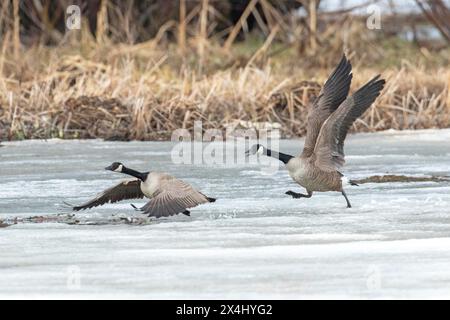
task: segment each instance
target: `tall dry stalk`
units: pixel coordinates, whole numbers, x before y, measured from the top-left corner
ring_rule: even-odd
[[[181,55],[183,56],[185,52],[186,48],[186,0],[180,0],[179,15],[178,39],[178,45],[180,52]]]
[[[105,42],[107,37],[108,23],[108,0],[101,0],[100,8],[97,14],[96,38],[98,44],[99,43],[103,43]]]
[[[275,37],[275,36],[279,30],[279,26],[277,25],[276,25],[266,39],[264,43],[255,53],[249,60],[247,64],[247,66],[251,65],[254,61],[260,57],[265,53],[267,52],[271,44]]]
[[[245,22],[255,7],[259,0],[251,0],[242,14],[239,20],[235,25],[229,35],[224,44],[224,49],[225,51],[229,51],[231,46],[232,45],[243,26]]]
[[[316,40],[317,28],[317,11],[316,0],[309,0],[309,18],[310,38],[310,47],[312,51],[312,52],[316,52],[317,44]]]
[[[4,73],[3,73],[6,55],[7,50],[9,46],[10,36],[10,34],[9,29],[5,34],[2,44],[1,52],[0,57],[0,77],[4,77]]]
[[[447,104],[447,110],[450,115],[450,69],[447,73],[447,102],[446,100]]]
[[[19,62],[20,58],[20,26],[19,5],[19,0],[13,0],[13,14],[14,18],[13,37],[13,44],[14,56]]]
[[[198,47],[199,63],[200,73],[203,68],[204,63],[205,47],[207,39],[207,33],[208,13],[209,1],[207,0],[202,0],[202,6],[200,18],[200,29],[198,43]]]

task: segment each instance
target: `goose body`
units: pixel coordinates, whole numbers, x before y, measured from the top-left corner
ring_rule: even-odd
[[[155,172],[140,172],[126,167],[122,164],[116,162],[104,169],[131,175],[136,179],[125,180],[114,186],[100,193],[96,197],[81,205],[71,208],[75,211],[83,210],[102,205],[106,203],[112,203],[127,199],[138,199],[146,197],[151,200],[141,208],[137,209],[143,213],[157,218],[170,216],[181,213],[187,215],[191,215],[187,209],[201,204],[215,201],[215,199],[211,198],[196,190],[189,184],[172,176],[165,173]]]
[[[325,83],[318,96],[309,110],[307,122],[307,133],[303,150],[300,155],[294,156],[270,150],[259,144],[253,146],[246,154],[253,154],[258,153],[277,158],[285,164],[291,178],[298,184],[307,190],[307,194],[297,193],[291,190],[285,193],[295,198],[310,198],[315,191],[321,192],[332,191],[341,192],[347,203],[347,207],[352,207],[344,190],[345,185],[356,185],[339,171],[344,166],[344,141],[350,127],[372,104],[379,95],[386,81],[376,76],[352,95],[348,97],[352,76],[352,68],[350,63],[344,55],[341,61]]]
[[[312,191],[318,191],[322,192],[331,191],[341,191],[343,183],[343,179],[345,183],[345,177],[340,174],[336,171],[332,172],[326,172],[315,167],[311,158],[294,157],[285,165],[291,178],[297,183],[306,189]]]
[[[162,181],[167,180],[174,179],[174,178],[166,174],[164,174],[156,172],[152,172],[148,174],[147,179],[140,184],[140,188],[144,195],[148,198],[149,198],[153,197],[156,192],[157,194],[158,189],[161,184]]]

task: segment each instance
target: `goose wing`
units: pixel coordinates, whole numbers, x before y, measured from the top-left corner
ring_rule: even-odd
[[[345,54],[338,65],[325,83],[318,96],[309,111],[307,121],[307,133],[303,150],[302,155],[308,157],[312,155],[321,127],[326,120],[339,106],[346,98],[348,94],[352,78],[352,67]]]
[[[192,186],[185,182],[172,177],[170,179],[162,180],[159,187],[154,194],[151,200],[146,205],[141,208],[142,211],[149,216],[160,217],[164,216],[165,217],[181,213],[187,209],[205,203],[214,201],[214,199],[208,197],[194,189]]]
[[[112,203],[127,199],[132,199],[143,198],[144,196],[140,188],[141,180],[137,179],[123,181],[116,185],[100,193],[96,197],[89,201],[83,204],[72,208],[75,211],[83,210],[94,207],[102,205],[106,203]]]
[[[332,171],[337,170],[343,166],[345,162],[344,157],[344,141],[348,131],[353,122],[367,110],[379,95],[385,84],[385,79],[379,79],[380,74],[371,80],[343,102],[341,106],[326,120],[322,127],[314,150],[316,166],[326,171]]]

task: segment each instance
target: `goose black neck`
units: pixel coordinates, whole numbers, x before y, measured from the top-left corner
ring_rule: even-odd
[[[143,173],[126,167],[124,166],[121,171],[122,173],[130,175],[135,177],[143,181],[147,180],[148,172]]]
[[[295,158],[292,156],[284,153],[278,152],[276,152],[266,148],[264,148],[264,151],[266,155],[277,159],[286,164],[288,163],[290,159]]]

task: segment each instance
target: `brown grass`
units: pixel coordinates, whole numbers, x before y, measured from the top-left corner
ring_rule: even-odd
[[[329,37],[330,30],[323,31],[327,40],[314,53],[299,51],[295,44],[287,46],[276,41],[280,24],[271,29],[266,39],[254,48],[242,50],[242,45],[233,44],[237,29],[233,29],[225,42],[226,51],[222,48],[218,39],[208,36],[207,13],[208,1],[202,1],[199,13],[200,17],[194,36],[182,18],[180,24],[178,44],[162,41],[163,30],[152,40],[136,44],[115,43],[107,38],[107,18],[101,18],[101,39],[95,40],[86,29],[66,34],[59,46],[52,48],[40,45],[25,49],[17,43],[17,19],[13,19],[13,32],[6,31],[1,41],[0,64],[0,140],[59,137],[65,138],[148,139],[167,139],[176,128],[193,128],[194,121],[203,120],[203,129],[214,128],[222,129],[239,121],[280,123],[284,137],[301,136],[305,134],[307,106],[339,59],[344,47],[354,66],[353,91],[380,72],[387,81],[387,85],[374,105],[354,126],[353,131],[372,131],[388,129],[414,129],[450,127],[450,71],[440,63],[430,62],[430,53],[418,48],[413,55],[398,58],[396,49],[382,48],[381,44],[372,44],[361,31],[361,25],[353,22],[345,26],[345,37]]]
[[[450,177],[440,176],[427,176],[419,177],[415,176],[395,175],[376,175],[365,178],[351,181],[357,184],[374,183],[383,183],[414,182],[446,182],[450,181]]]

